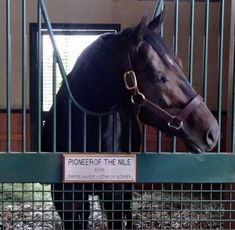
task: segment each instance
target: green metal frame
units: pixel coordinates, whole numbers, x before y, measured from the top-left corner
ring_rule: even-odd
[[[164,153],[160,154],[152,153],[144,154],[146,153],[137,153],[137,183],[216,183],[233,183],[235,180],[235,155],[226,153],[220,154],[213,153],[209,154],[194,154],[186,153],[168,154]],[[15,153],[9,154],[0,154],[0,182],[12,182],[23,183],[27,182],[54,183],[62,182],[62,173],[63,169],[62,160],[62,153],[27,153],[23,154]]]

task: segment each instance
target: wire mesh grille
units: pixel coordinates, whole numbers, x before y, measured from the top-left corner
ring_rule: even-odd
[[[136,184],[132,184],[129,190],[125,190],[123,184],[118,191],[114,184],[110,185],[110,190],[96,190],[96,185],[92,184],[90,190],[82,191],[67,191],[75,198],[79,192],[84,197],[88,196],[88,200],[73,200],[81,206],[81,216],[88,214],[88,229],[108,229],[107,216],[108,210],[103,210],[104,202],[110,202],[104,199],[106,193],[113,195],[119,193],[123,194],[115,201],[122,205],[114,212],[120,212],[120,219],[115,219],[115,221],[122,221],[123,229],[127,229],[127,222],[132,221],[132,229],[232,229],[235,220],[230,217],[233,211],[234,203],[233,198],[234,188],[234,184]],[[1,211],[1,229],[62,229],[62,222],[58,214],[53,205],[51,198],[51,188],[49,185],[32,184],[1,184],[1,201],[0,205]],[[79,221],[77,208],[73,206],[74,210],[70,210],[71,214],[71,222],[75,227],[78,222],[81,229],[85,228],[86,223],[82,217]],[[130,209],[125,209],[125,202],[124,198],[125,194],[131,194]],[[63,216],[67,214],[66,204],[72,201],[63,199],[63,203],[61,211]],[[65,191],[57,190],[52,190],[53,192],[60,193],[63,197]],[[131,212],[131,220],[128,217],[128,212]],[[88,204],[89,208],[85,208]]]

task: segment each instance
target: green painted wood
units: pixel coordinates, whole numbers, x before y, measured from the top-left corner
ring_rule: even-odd
[[[169,154],[165,153],[159,154],[154,153],[148,154],[145,153],[141,154],[137,154],[137,182],[154,183],[165,183],[163,182],[172,183],[218,183],[235,182],[235,154],[195,154],[185,153]],[[62,158],[60,153],[12,153],[10,154],[0,154],[0,182],[30,182],[51,183],[62,182]]]
[[[12,153],[10,154],[0,154],[0,182],[9,182],[18,183],[25,182],[41,182],[45,183],[54,182],[60,182],[62,177],[61,172],[62,165],[61,158],[61,154],[56,154],[52,153],[48,154],[40,153]]]
[[[151,182],[184,183],[218,183],[235,182],[235,154],[190,154],[185,153],[175,154],[162,154],[157,154],[151,155],[147,154],[143,154],[138,157],[138,182]]]

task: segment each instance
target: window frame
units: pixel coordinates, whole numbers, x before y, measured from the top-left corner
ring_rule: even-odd
[[[38,74],[38,23],[30,23],[29,52],[29,59],[30,65],[29,70],[30,80],[29,78],[30,88],[30,96],[29,100],[30,110],[30,151],[38,151],[39,147],[38,139],[39,140],[38,134],[38,130],[42,128],[38,123],[39,119],[39,107],[38,102],[41,101],[43,103],[42,97],[42,93],[41,94],[41,100],[39,98],[39,79],[37,78]],[[69,23],[52,23],[53,33],[56,35],[78,35],[82,34],[89,35],[96,35],[108,32],[114,31],[118,32],[122,29],[120,24],[91,24]],[[45,120],[46,115],[48,112],[43,111],[43,106],[41,103],[40,107],[41,113],[41,121]],[[42,31],[42,35],[49,34],[44,23],[41,25]],[[41,81],[41,87],[44,86]],[[40,92],[43,92],[42,87]],[[42,76],[40,80],[42,81]],[[41,73],[43,72],[41,69]]]

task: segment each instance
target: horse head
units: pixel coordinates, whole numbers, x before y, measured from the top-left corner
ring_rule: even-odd
[[[182,62],[166,44],[160,35],[160,28],[164,19],[165,11],[163,11],[148,24],[145,16],[137,26],[127,28],[117,34],[108,34],[102,35],[99,39],[86,49],[76,63],[74,68],[69,77],[72,85],[75,85],[73,93],[78,100],[86,109],[101,112],[113,110],[118,108],[134,121],[140,121],[144,123],[155,127],[171,135],[182,137],[191,152],[197,152],[209,151],[216,145],[219,134],[219,130],[217,122],[203,100],[192,87],[185,76],[183,69]]]
[[[182,137],[191,152],[200,152],[212,150],[215,146],[217,142],[219,134],[219,130],[217,122],[203,100],[192,87],[188,81],[184,73],[181,61],[165,43],[161,37],[159,31],[165,15],[164,11],[148,24],[145,16],[136,27],[125,29],[120,35],[123,46],[126,50],[123,56],[125,73],[124,80],[126,90],[129,91],[129,101],[132,105],[133,110],[139,120],[144,123],[158,128],[171,135]]]

